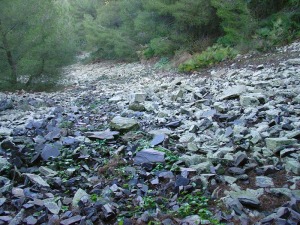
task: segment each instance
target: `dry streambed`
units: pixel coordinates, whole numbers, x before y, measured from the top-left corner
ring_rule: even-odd
[[[76,64],[66,69],[66,90],[53,93],[0,93],[0,224],[172,224],[297,224],[300,220],[300,172],[299,151],[300,129],[300,43],[295,44],[278,50],[279,55],[285,54],[287,58],[275,64],[247,65],[238,68],[234,65],[207,71],[211,76],[203,76],[199,73],[187,76],[170,72],[160,73],[147,66],[139,64],[119,64],[101,63],[90,65]]]

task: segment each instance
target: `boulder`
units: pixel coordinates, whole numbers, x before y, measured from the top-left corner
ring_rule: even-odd
[[[279,137],[281,138],[267,138],[265,139],[267,148],[273,151],[276,151],[277,148],[289,145],[292,145],[297,143],[297,140],[295,139],[290,139],[283,137]]]
[[[139,125],[137,121],[133,119],[119,116],[115,116],[111,121],[110,126],[113,129],[111,130],[115,130],[123,132],[134,130],[137,130],[139,127]]]

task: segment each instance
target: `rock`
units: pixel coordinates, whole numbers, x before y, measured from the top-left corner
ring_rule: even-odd
[[[180,137],[179,142],[182,143],[188,143],[194,141],[196,137],[195,134],[191,133],[188,133],[184,134],[184,135]]]
[[[294,160],[287,160],[285,165],[285,169],[290,172],[292,172],[297,175],[300,175],[300,163],[298,161]]]
[[[0,172],[2,172],[10,168],[11,166],[11,165],[8,161],[8,160],[0,156]]]
[[[288,65],[297,66],[299,66],[300,64],[300,58],[296,58],[294,59],[290,59],[286,61]]]
[[[244,107],[252,107],[257,106],[261,104],[264,104],[266,100],[265,101],[265,97],[261,94],[257,93],[250,93],[252,94],[248,94],[240,96],[240,104]]]
[[[89,195],[82,189],[78,189],[75,194],[72,201],[72,207],[77,208],[78,206],[79,201],[84,197],[89,197]]]
[[[10,191],[12,189],[12,185],[10,180],[8,178],[0,176],[0,196],[2,196],[2,193]]]
[[[22,222],[25,216],[25,210],[23,209],[21,209],[17,214],[9,223],[9,225],[17,225],[22,224]]]
[[[212,162],[203,162],[195,165],[191,165],[191,168],[196,170],[199,175],[202,173],[209,173],[210,171],[211,166],[214,166],[210,163]]]
[[[123,99],[122,96],[114,96],[112,97],[107,101],[112,102],[118,102],[122,100]]]
[[[247,164],[248,159],[248,155],[247,157],[246,153],[242,152],[237,152],[235,155],[234,164],[236,167],[241,166],[243,166],[246,162]]]
[[[0,198],[0,207],[5,203],[7,199],[5,198]]]
[[[191,215],[193,216],[184,217],[186,218],[182,219],[180,224],[183,225],[199,225],[201,221],[201,220],[200,216],[196,215]]]
[[[135,130],[139,128],[139,125],[136,120],[130,118],[120,117],[122,116],[117,116],[113,118],[110,124],[110,127],[114,130],[120,131],[122,132],[126,131]]]
[[[282,137],[284,138],[267,138],[265,139],[267,148],[273,151],[276,151],[277,149],[277,148],[289,145],[292,145],[297,143],[297,140],[295,139],[290,139],[286,138]]]
[[[44,204],[47,209],[53,214],[57,214],[55,215],[59,214],[60,208],[56,203],[50,200],[50,201],[45,202]]]
[[[45,161],[49,160],[51,158],[55,158],[59,156],[60,155],[60,151],[58,146],[56,145],[49,144],[45,145],[45,146],[42,151],[41,156]]]
[[[256,208],[260,206],[260,202],[256,196],[251,192],[247,191],[241,191],[237,192],[231,192],[229,193],[232,198],[235,198],[239,200],[241,204],[252,207]]]
[[[0,137],[3,136],[10,136],[12,134],[13,130],[5,127],[0,127]]]
[[[150,143],[150,146],[153,147],[160,144],[164,141],[166,137],[165,134],[158,134],[157,136],[156,134]]]
[[[272,178],[271,178],[264,176],[257,176],[256,179],[256,186],[259,187],[263,188],[270,187],[274,187],[274,184]]]
[[[87,132],[85,133],[89,139],[94,140],[98,140],[96,139],[103,140],[112,140],[116,137],[115,136],[119,135],[119,132],[115,131],[105,130],[107,131],[95,132]]]
[[[8,109],[12,109],[13,107],[13,103],[11,99],[0,99],[0,112]]]
[[[138,103],[143,103],[145,100],[147,96],[147,94],[142,92],[138,93],[133,93],[131,96],[132,101]]]
[[[30,179],[30,181],[34,183],[40,185],[38,186],[46,187],[50,187],[49,184],[38,175],[26,173],[24,175]]]
[[[40,168],[39,166],[39,170],[41,174],[47,177],[53,177],[57,175],[58,174],[57,172],[50,169],[46,167],[41,166]]]
[[[187,186],[189,184],[190,180],[187,178],[185,178],[181,176],[177,177],[177,178],[175,182],[175,186],[177,187],[182,186]]]
[[[37,224],[38,220],[32,216],[27,216],[29,217],[25,218],[25,220],[27,224],[28,225],[33,225]]]
[[[152,149],[144,149],[137,153],[134,159],[134,163],[136,164],[151,163],[161,163],[165,162],[165,154],[166,153],[162,152]]]
[[[133,111],[142,112],[146,110],[145,106],[139,103],[134,102],[132,103],[128,106],[129,109]]]
[[[229,173],[235,175],[240,175],[245,174],[245,170],[237,167],[230,167],[228,170]]]
[[[106,204],[102,206],[102,211],[104,216],[104,220],[110,220],[115,217],[115,213],[113,209],[111,204]]]
[[[76,216],[74,216],[70,218],[63,220],[59,223],[62,225],[69,225],[74,224],[80,221],[81,221],[82,217],[83,216],[78,215]]]
[[[233,86],[228,88],[224,90],[221,96],[219,96],[220,101],[221,100],[234,98],[238,97],[243,93],[247,91],[247,87],[243,85],[235,85],[237,86]]]

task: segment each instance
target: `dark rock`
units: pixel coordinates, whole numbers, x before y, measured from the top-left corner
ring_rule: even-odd
[[[189,184],[190,180],[187,178],[181,177],[183,176],[178,176],[175,182],[175,186],[177,187],[181,186],[185,186]]]
[[[237,152],[235,155],[234,165],[236,166],[236,167],[245,165],[246,164],[248,160],[248,155],[247,157],[246,153],[242,152]]]
[[[237,167],[230,167],[228,170],[229,173],[235,175],[240,175],[245,174],[245,170]]]
[[[0,112],[8,109],[13,109],[13,103],[11,99],[0,99]]]
[[[161,163],[165,162],[165,157],[164,159],[165,153],[152,149],[145,149],[137,153],[135,159],[134,157],[134,162],[135,164],[152,163]]]
[[[104,218],[104,220],[108,221],[109,220],[113,219],[115,216],[116,215],[113,209],[111,204],[106,204],[102,206],[102,210]]]
[[[47,146],[46,144],[42,151],[41,156],[45,161],[49,160],[49,158],[55,158],[59,156],[60,155],[60,151],[59,146],[55,145],[57,146],[51,144],[47,144]]]
[[[153,147],[162,143],[163,143],[163,140],[164,142],[166,136],[164,135],[166,134],[158,134],[157,136],[156,134],[150,143],[150,146]]]
[[[37,219],[32,216],[27,216],[29,217],[25,218],[25,220],[27,224],[28,225],[33,225],[37,224]]]
[[[83,216],[78,215],[73,217],[72,217],[64,220],[59,223],[62,225],[68,225],[75,224],[77,222],[81,221],[82,217]]]
[[[165,125],[166,127],[175,128],[179,127],[181,125],[181,121],[175,121],[168,123]]]

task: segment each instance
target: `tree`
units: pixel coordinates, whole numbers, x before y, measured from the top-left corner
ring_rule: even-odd
[[[19,85],[25,83],[27,87],[45,81],[55,83],[59,74],[60,67],[71,61],[74,54],[71,25],[67,16],[63,16],[66,9],[52,0],[46,0],[42,1],[36,0],[13,0],[2,0],[0,3],[0,67],[1,71],[0,78],[2,84],[5,83],[14,89]]]

